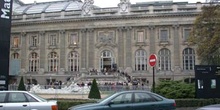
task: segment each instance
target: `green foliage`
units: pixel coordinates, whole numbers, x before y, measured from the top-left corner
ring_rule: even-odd
[[[22,91],[26,91],[26,88],[24,84],[23,78],[22,76],[19,84],[18,89],[18,90]]]
[[[220,47],[220,24],[220,5],[211,5],[209,6],[204,6],[200,15],[199,15],[195,21],[193,28],[193,30],[190,35],[189,40],[190,43],[195,45],[197,48],[196,47],[197,54],[202,64],[210,65],[213,64],[220,64],[220,59],[219,55],[220,51],[219,47]],[[215,59],[218,58],[217,60]]]
[[[97,84],[95,78],[92,83],[91,88],[89,93],[88,98],[93,99],[101,99],[101,95]]]
[[[193,84],[188,84],[181,81],[161,81],[157,86],[156,84],[155,92],[165,97],[174,99],[189,98],[194,98],[195,96],[195,85]]]

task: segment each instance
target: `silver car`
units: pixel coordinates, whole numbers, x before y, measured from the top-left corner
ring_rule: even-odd
[[[220,104],[212,104],[214,105],[209,105],[196,109],[197,110],[220,110]]]
[[[49,101],[34,94],[26,91],[0,91],[0,110],[58,110],[57,101],[53,100],[54,101]]]

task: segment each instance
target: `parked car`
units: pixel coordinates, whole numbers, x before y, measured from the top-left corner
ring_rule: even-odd
[[[166,98],[157,94],[148,91],[138,90],[133,90],[131,91],[125,91],[117,92],[103,99],[102,99],[96,103],[92,103],[79,105],[68,108],[68,110],[175,110],[176,106],[175,100]]]
[[[214,105],[209,105],[202,107],[201,107],[195,110],[220,110],[220,104],[212,104]]]
[[[50,101],[40,97],[39,96],[29,92],[25,91],[0,91],[0,110],[58,110],[58,108],[57,101],[53,100]]]

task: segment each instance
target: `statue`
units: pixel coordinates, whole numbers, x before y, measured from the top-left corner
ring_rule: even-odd
[[[93,8],[93,6],[94,0],[85,0],[83,5],[82,8],[82,14],[85,15],[91,15],[91,11]]]
[[[120,9],[120,13],[128,13],[129,12],[130,0],[120,0],[120,3],[118,5]]]

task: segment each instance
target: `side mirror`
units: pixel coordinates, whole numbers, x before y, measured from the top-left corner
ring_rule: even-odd
[[[110,106],[115,103],[111,101],[108,103],[108,106]]]

